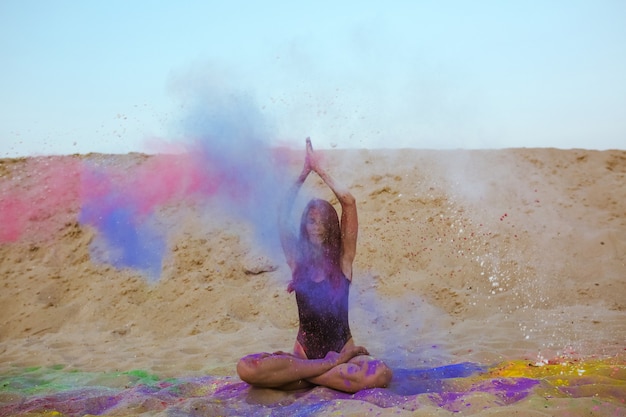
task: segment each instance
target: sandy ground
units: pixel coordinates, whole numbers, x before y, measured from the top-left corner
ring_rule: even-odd
[[[626,151],[523,149],[472,151],[430,151],[408,150],[327,150],[326,163],[334,177],[350,187],[359,204],[360,232],[351,297],[351,324],[355,340],[394,367],[427,367],[467,361],[490,365],[518,359],[540,364],[556,358],[616,358],[623,362],[626,352]],[[70,369],[97,371],[144,369],[162,376],[207,375],[234,376],[237,358],[252,352],[291,349],[298,325],[294,295],[285,292],[290,273],[280,254],[259,246],[251,238],[250,227],[238,219],[184,199],[159,208],[159,217],[167,229],[167,249],[160,278],[151,283],[139,272],[94,261],[90,247],[99,231],[77,221],[81,203],[77,164],[88,159],[127,169],[151,159],[141,155],[91,155],[0,160],[0,197],[4,199],[0,254],[0,372],[18,367],[63,364]],[[306,193],[333,200],[318,180],[309,179]],[[32,207],[9,206],[14,195],[26,196]],[[523,403],[507,410],[525,415]],[[61,176],[49,167],[65,167]],[[293,163],[291,170],[295,179],[299,166]],[[27,210],[26,221],[18,214]]]

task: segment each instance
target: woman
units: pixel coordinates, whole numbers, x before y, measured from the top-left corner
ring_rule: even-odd
[[[291,292],[295,290],[300,322],[300,326],[293,354],[282,352],[253,354],[242,358],[237,365],[237,371],[241,379],[254,386],[290,390],[319,385],[351,393],[367,388],[386,387],[391,380],[392,372],[384,363],[371,357],[365,348],[354,344],[348,321],[348,296],[352,275],[352,266],[356,251],[358,220],[355,200],[348,190],[341,188],[320,165],[307,137],[305,163],[301,174],[289,192],[286,201],[279,214],[280,238],[287,262],[292,272],[292,280],[287,288]],[[287,219],[299,190],[311,172],[315,172],[334,193],[342,206],[341,221],[332,205],[324,200],[314,199],[307,206],[302,214],[299,239],[287,228]]]

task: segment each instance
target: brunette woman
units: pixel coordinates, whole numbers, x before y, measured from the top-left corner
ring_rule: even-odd
[[[289,192],[279,215],[280,236],[283,250],[292,273],[292,279],[287,289],[296,294],[300,325],[293,353],[278,352],[253,354],[242,358],[237,365],[237,371],[241,379],[254,386],[290,390],[319,385],[347,392],[356,392],[366,388],[386,387],[391,380],[392,372],[384,363],[371,357],[364,347],[355,345],[351,334],[348,317],[348,297],[353,274],[352,267],[355,256],[358,231],[358,219],[355,199],[348,190],[340,186],[322,167],[312,148],[311,142],[307,137],[305,162],[302,172]],[[311,172],[316,173],[333,192],[341,205],[341,221],[333,206],[325,200],[315,199],[310,201],[302,214],[298,237],[289,229],[287,220],[292,209],[297,193]]]

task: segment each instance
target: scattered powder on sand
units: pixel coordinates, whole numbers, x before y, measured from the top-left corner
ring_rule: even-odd
[[[613,387],[616,399],[626,392],[623,368],[626,354],[626,151],[533,149],[429,151],[408,149],[404,150],[333,150],[324,152],[329,172],[352,190],[358,202],[360,231],[349,315],[355,340],[394,367],[415,368],[469,362],[490,366],[514,360],[540,365],[563,360],[612,360],[622,364],[622,376]],[[149,278],[138,269],[117,267],[98,258],[99,231],[93,225],[81,223],[81,165],[98,162],[126,175],[160,157],[131,154],[42,157],[0,160],[0,374],[24,367],[63,365],[66,369],[93,373],[144,369],[162,378],[214,376],[236,378],[235,365],[240,356],[254,352],[292,349],[298,323],[294,296],[285,291],[291,275],[279,252],[257,244],[252,226],[220,209],[192,198],[172,197],[158,206],[152,220],[162,232],[165,248],[159,275]],[[593,391],[576,399],[553,401],[549,416],[580,411],[581,415],[613,415],[593,412]],[[508,415],[544,415],[539,394],[497,410]],[[343,400],[323,410],[328,415],[358,415],[372,409],[371,403]],[[316,195],[338,204],[319,180],[308,179],[303,195]],[[402,408],[376,408],[379,415],[401,415]],[[432,404],[423,409],[426,415],[449,415]],[[496,408],[472,408],[470,414],[494,414]],[[616,412],[626,412],[622,398],[611,403]],[[293,161],[289,171],[295,179],[300,166]]]

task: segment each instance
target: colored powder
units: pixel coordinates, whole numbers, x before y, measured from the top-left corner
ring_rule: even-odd
[[[78,197],[80,168],[81,162],[77,157],[35,157],[7,167],[8,173],[1,178],[0,189],[0,243],[14,242],[23,238],[27,238],[33,241],[41,241],[49,238],[63,227],[66,223],[75,221],[75,213],[78,209],[79,202]]]
[[[0,243],[13,242],[19,239],[25,227],[27,220],[25,213],[27,213],[30,206],[26,201],[16,196],[8,196],[4,194],[4,200],[0,201],[0,223],[2,226],[0,229]]]
[[[195,96],[186,116],[182,119],[181,127],[184,137],[192,138],[188,151],[202,175],[203,184],[210,185],[201,188],[202,194],[212,197],[211,204],[216,205],[253,227],[257,243],[271,250],[277,249],[279,245],[275,219],[278,205],[286,190],[285,173],[288,161],[271,148],[272,131],[267,121],[250,96],[236,93]],[[302,144],[304,150],[304,137]]]
[[[590,374],[603,374],[610,375],[613,369],[613,365],[600,361],[585,361],[565,359],[561,361],[555,361],[555,363],[543,364],[531,364],[525,361],[510,361],[498,366],[491,370],[491,374],[509,378],[518,378],[522,377],[537,378],[550,378],[556,376],[563,382],[573,377],[580,377]]]
[[[64,370],[62,366],[46,368],[15,369],[0,377],[0,392],[6,400],[0,404],[0,415],[59,414],[70,416],[90,414],[107,415],[148,414],[165,411],[169,415],[272,415],[279,416],[320,414],[337,406],[349,406],[350,400],[371,403],[373,409],[395,407],[408,410],[416,410],[420,404],[429,404],[451,412],[462,412],[472,406],[472,401],[478,401],[478,411],[488,408],[501,408],[518,403],[532,395],[537,398],[558,397],[571,399],[593,397],[595,405],[624,412],[623,394],[626,381],[626,364],[607,361],[590,360],[578,363],[589,373],[581,377],[575,372],[570,375],[570,385],[577,388],[567,391],[545,393],[546,378],[558,377],[562,368],[549,368],[539,377],[503,377],[498,370],[514,368],[523,369],[517,362],[506,362],[486,371],[486,367],[470,363],[455,364],[436,368],[395,370],[395,376],[390,389],[370,389],[351,394],[321,388],[300,392],[282,394],[273,402],[267,399],[255,400],[255,395],[248,385],[233,377],[183,377],[164,380],[144,369],[125,372],[95,373]],[[406,389],[412,380],[423,383],[422,388],[412,393]]]
[[[109,263],[119,268],[133,268],[146,272],[149,278],[156,278],[160,275],[162,259],[166,248],[163,234],[149,222],[152,218],[151,208],[146,206],[144,195],[146,189],[137,184],[133,175],[129,181],[116,177],[116,173],[95,170],[86,165],[82,178],[82,208],[79,219],[82,223],[96,227],[99,232],[91,247],[92,260]],[[130,193],[133,189],[138,191]]]
[[[270,251],[277,251],[279,246],[275,222],[278,199],[284,192],[282,169],[287,162],[284,158],[276,158],[269,145],[269,135],[258,109],[244,96],[233,95],[221,100],[221,106],[215,106],[207,97],[199,97],[183,119],[182,129],[185,141],[177,147],[186,151],[177,155],[157,155],[138,161],[136,165],[125,169],[86,164],[82,173],[80,221],[96,228],[100,232],[92,248],[92,256],[96,261],[109,263],[119,268],[132,268],[145,272],[151,280],[158,279],[167,249],[167,229],[159,225],[154,218],[159,209],[175,201],[191,199],[198,203],[220,208],[237,220],[252,226],[258,243]]]
[[[444,390],[444,381],[448,379],[465,378],[484,372],[487,368],[480,365],[466,362],[457,364],[433,368],[412,368],[408,369],[404,368],[398,368],[394,369],[394,377],[390,389],[399,394],[404,395],[413,395],[432,392],[439,392]]]

